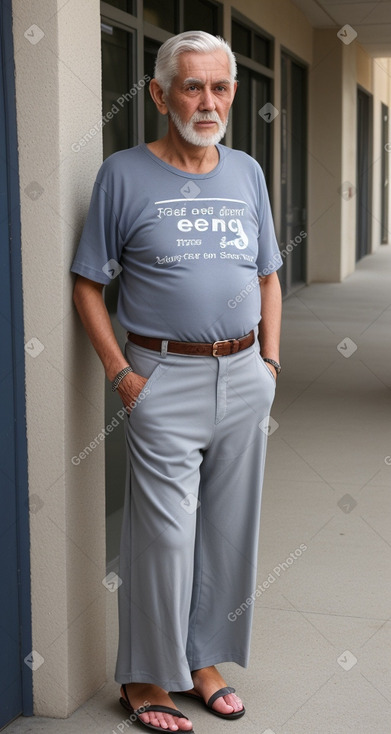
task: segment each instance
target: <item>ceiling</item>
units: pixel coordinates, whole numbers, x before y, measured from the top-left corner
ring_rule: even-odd
[[[303,12],[313,27],[320,28],[334,28],[339,29],[348,24],[358,33],[357,40],[370,56],[377,57],[391,57],[391,2],[387,0],[368,0],[361,2],[354,0],[341,0],[337,2],[333,0],[293,0],[294,4]]]

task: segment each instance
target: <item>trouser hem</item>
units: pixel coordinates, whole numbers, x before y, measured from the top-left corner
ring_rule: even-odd
[[[244,668],[248,668],[248,658],[241,655],[228,654],[224,654],[220,656],[216,656],[200,659],[193,659],[189,661],[189,666],[191,671],[198,670],[198,669],[220,664],[223,663],[235,663]]]
[[[178,691],[189,690],[193,688],[193,682],[189,673],[189,678],[176,681],[168,680],[164,681],[148,673],[141,671],[137,671],[132,674],[127,674],[115,675],[115,681],[121,685],[126,685],[130,683],[142,683],[155,685],[168,691]]]

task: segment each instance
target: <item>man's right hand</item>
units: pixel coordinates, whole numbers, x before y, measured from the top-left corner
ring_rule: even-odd
[[[118,344],[103,297],[103,285],[92,281],[79,275],[76,281],[74,291],[74,301],[88,335],[103,364],[108,381],[112,382],[117,374],[127,365],[126,358]],[[147,380],[137,373],[131,372],[124,377],[117,389],[125,407],[129,413],[136,404],[137,399]]]
[[[121,381],[117,389],[118,392],[122,400],[124,406],[127,412],[130,413],[137,403],[137,399],[148,379],[134,372],[130,372]]]

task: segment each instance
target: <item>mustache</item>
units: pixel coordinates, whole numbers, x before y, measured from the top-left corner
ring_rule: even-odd
[[[195,112],[191,118],[190,122],[194,123],[195,122],[202,122],[211,121],[220,123],[223,122],[216,111],[211,111],[209,112]]]

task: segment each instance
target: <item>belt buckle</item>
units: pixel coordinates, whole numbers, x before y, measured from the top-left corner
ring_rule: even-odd
[[[234,352],[234,344],[239,341],[236,339],[230,339],[228,340],[215,341],[212,345],[212,353],[214,357],[222,356],[226,356]],[[229,351],[225,351],[224,347],[229,347]],[[223,351],[221,353],[219,350],[220,347],[223,347]]]

